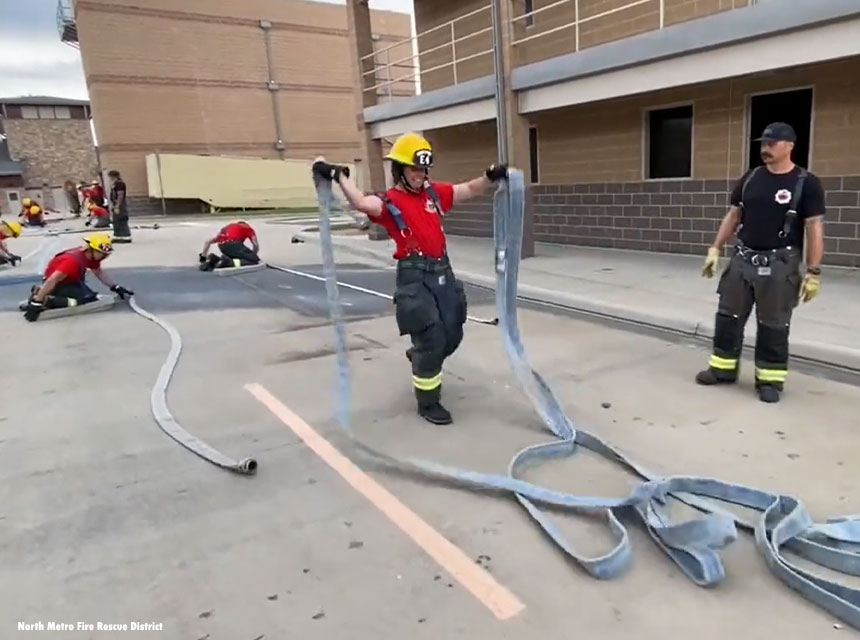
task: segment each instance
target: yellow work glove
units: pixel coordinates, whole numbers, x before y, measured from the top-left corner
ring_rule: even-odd
[[[818,295],[820,288],[820,274],[815,274],[807,272],[802,283],[800,295],[800,300],[804,302],[808,302]]]
[[[702,269],[702,277],[712,278],[717,268],[720,255],[720,253],[718,249],[714,247],[710,247]]]

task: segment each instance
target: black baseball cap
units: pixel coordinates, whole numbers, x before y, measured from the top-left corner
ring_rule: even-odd
[[[760,138],[758,138],[754,141],[776,142],[781,141],[796,142],[796,133],[791,125],[781,122],[776,122],[768,125],[764,130]]]

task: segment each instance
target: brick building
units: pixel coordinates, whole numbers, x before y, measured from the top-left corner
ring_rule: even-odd
[[[755,139],[769,121],[789,121],[799,134],[794,161],[821,176],[828,193],[826,263],[860,267],[860,75],[860,4],[855,0],[637,0],[502,0],[504,95],[510,122],[506,137],[512,163],[524,169],[530,182],[526,225],[535,241],[683,253],[703,253],[727,210],[729,190],[746,169],[760,162]],[[406,100],[382,101],[377,86],[365,83],[363,117],[367,130],[366,143],[379,177],[379,153],[399,132],[421,129],[436,147],[439,178],[452,180],[474,175],[497,156],[496,112],[490,0],[414,0],[423,95]],[[446,222],[450,232],[470,235],[492,235],[486,202],[457,210]],[[376,55],[376,69],[385,63]]]
[[[48,208],[66,211],[69,204],[63,191],[63,185],[68,180],[74,181],[94,179],[99,175],[90,121],[89,103],[85,101],[43,96],[28,96],[15,98],[0,98],[0,131],[6,138],[0,149],[0,205],[5,213],[17,211],[20,199],[28,196],[36,198]]]
[[[94,116],[95,129],[103,168],[120,170],[128,184],[131,213],[161,212],[161,202],[148,197],[145,155],[155,153],[173,153],[309,159],[322,153],[336,161],[353,163],[361,160],[354,88],[357,82],[350,64],[347,13],[342,5],[288,0],[108,0],[75,0],[71,9],[66,1],[60,5],[61,39],[79,45]],[[408,37],[411,30],[410,15],[374,10],[372,16],[374,45],[385,46]],[[199,210],[199,202],[179,201],[168,203],[168,211]]]

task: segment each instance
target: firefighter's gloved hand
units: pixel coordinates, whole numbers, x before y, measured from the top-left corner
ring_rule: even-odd
[[[494,164],[487,168],[485,174],[491,182],[496,182],[500,180],[508,178],[508,167],[504,164],[500,164],[498,165]]]
[[[134,295],[134,292],[123,287],[118,285],[115,285],[110,288],[111,291],[115,293],[123,300]]]
[[[329,164],[322,158],[316,160],[312,166],[312,170],[314,175],[329,181],[339,182],[340,176],[343,175],[349,178],[350,176],[350,171],[348,167]]]
[[[9,254],[9,262],[10,262],[12,266],[16,266],[16,264],[21,262],[22,258],[20,256],[13,254]]]
[[[717,268],[720,255],[719,250],[715,247],[709,247],[707,255],[702,270],[702,277],[712,278]]]
[[[207,257],[205,254],[201,253],[199,255],[198,253],[199,263],[201,263],[201,264],[206,262],[207,261]]]
[[[44,311],[44,303],[32,299],[28,301],[24,314],[25,319],[30,322],[35,322],[38,318],[42,311]]]
[[[807,272],[803,280],[801,288],[800,297],[801,301],[805,302],[809,302],[819,294],[820,290],[820,274],[815,274]]]

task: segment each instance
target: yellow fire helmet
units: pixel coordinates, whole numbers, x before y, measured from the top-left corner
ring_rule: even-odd
[[[416,133],[406,133],[399,137],[395,142],[386,158],[393,161],[404,165],[423,169],[427,169],[433,166],[433,156],[432,147],[429,142],[423,137]]]
[[[40,214],[42,210],[39,206],[34,204],[29,209],[29,213],[32,215],[36,215]]]
[[[26,208],[29,208],[33,203],[33,201],[29,198],[23,198],[21,202],[22,206]]]
[[[8,221],[0,221],[0,226],[4,226],[11,233],[11,237],[16,238],[20,236],[22,232],[22,228],[20,224],[16,221],[6,220]]]
[[[97,233],[85,237],[84,240],[88,248],[98,251],[105,254],[109,254],[113,251],[111,238],[106,233]]]

